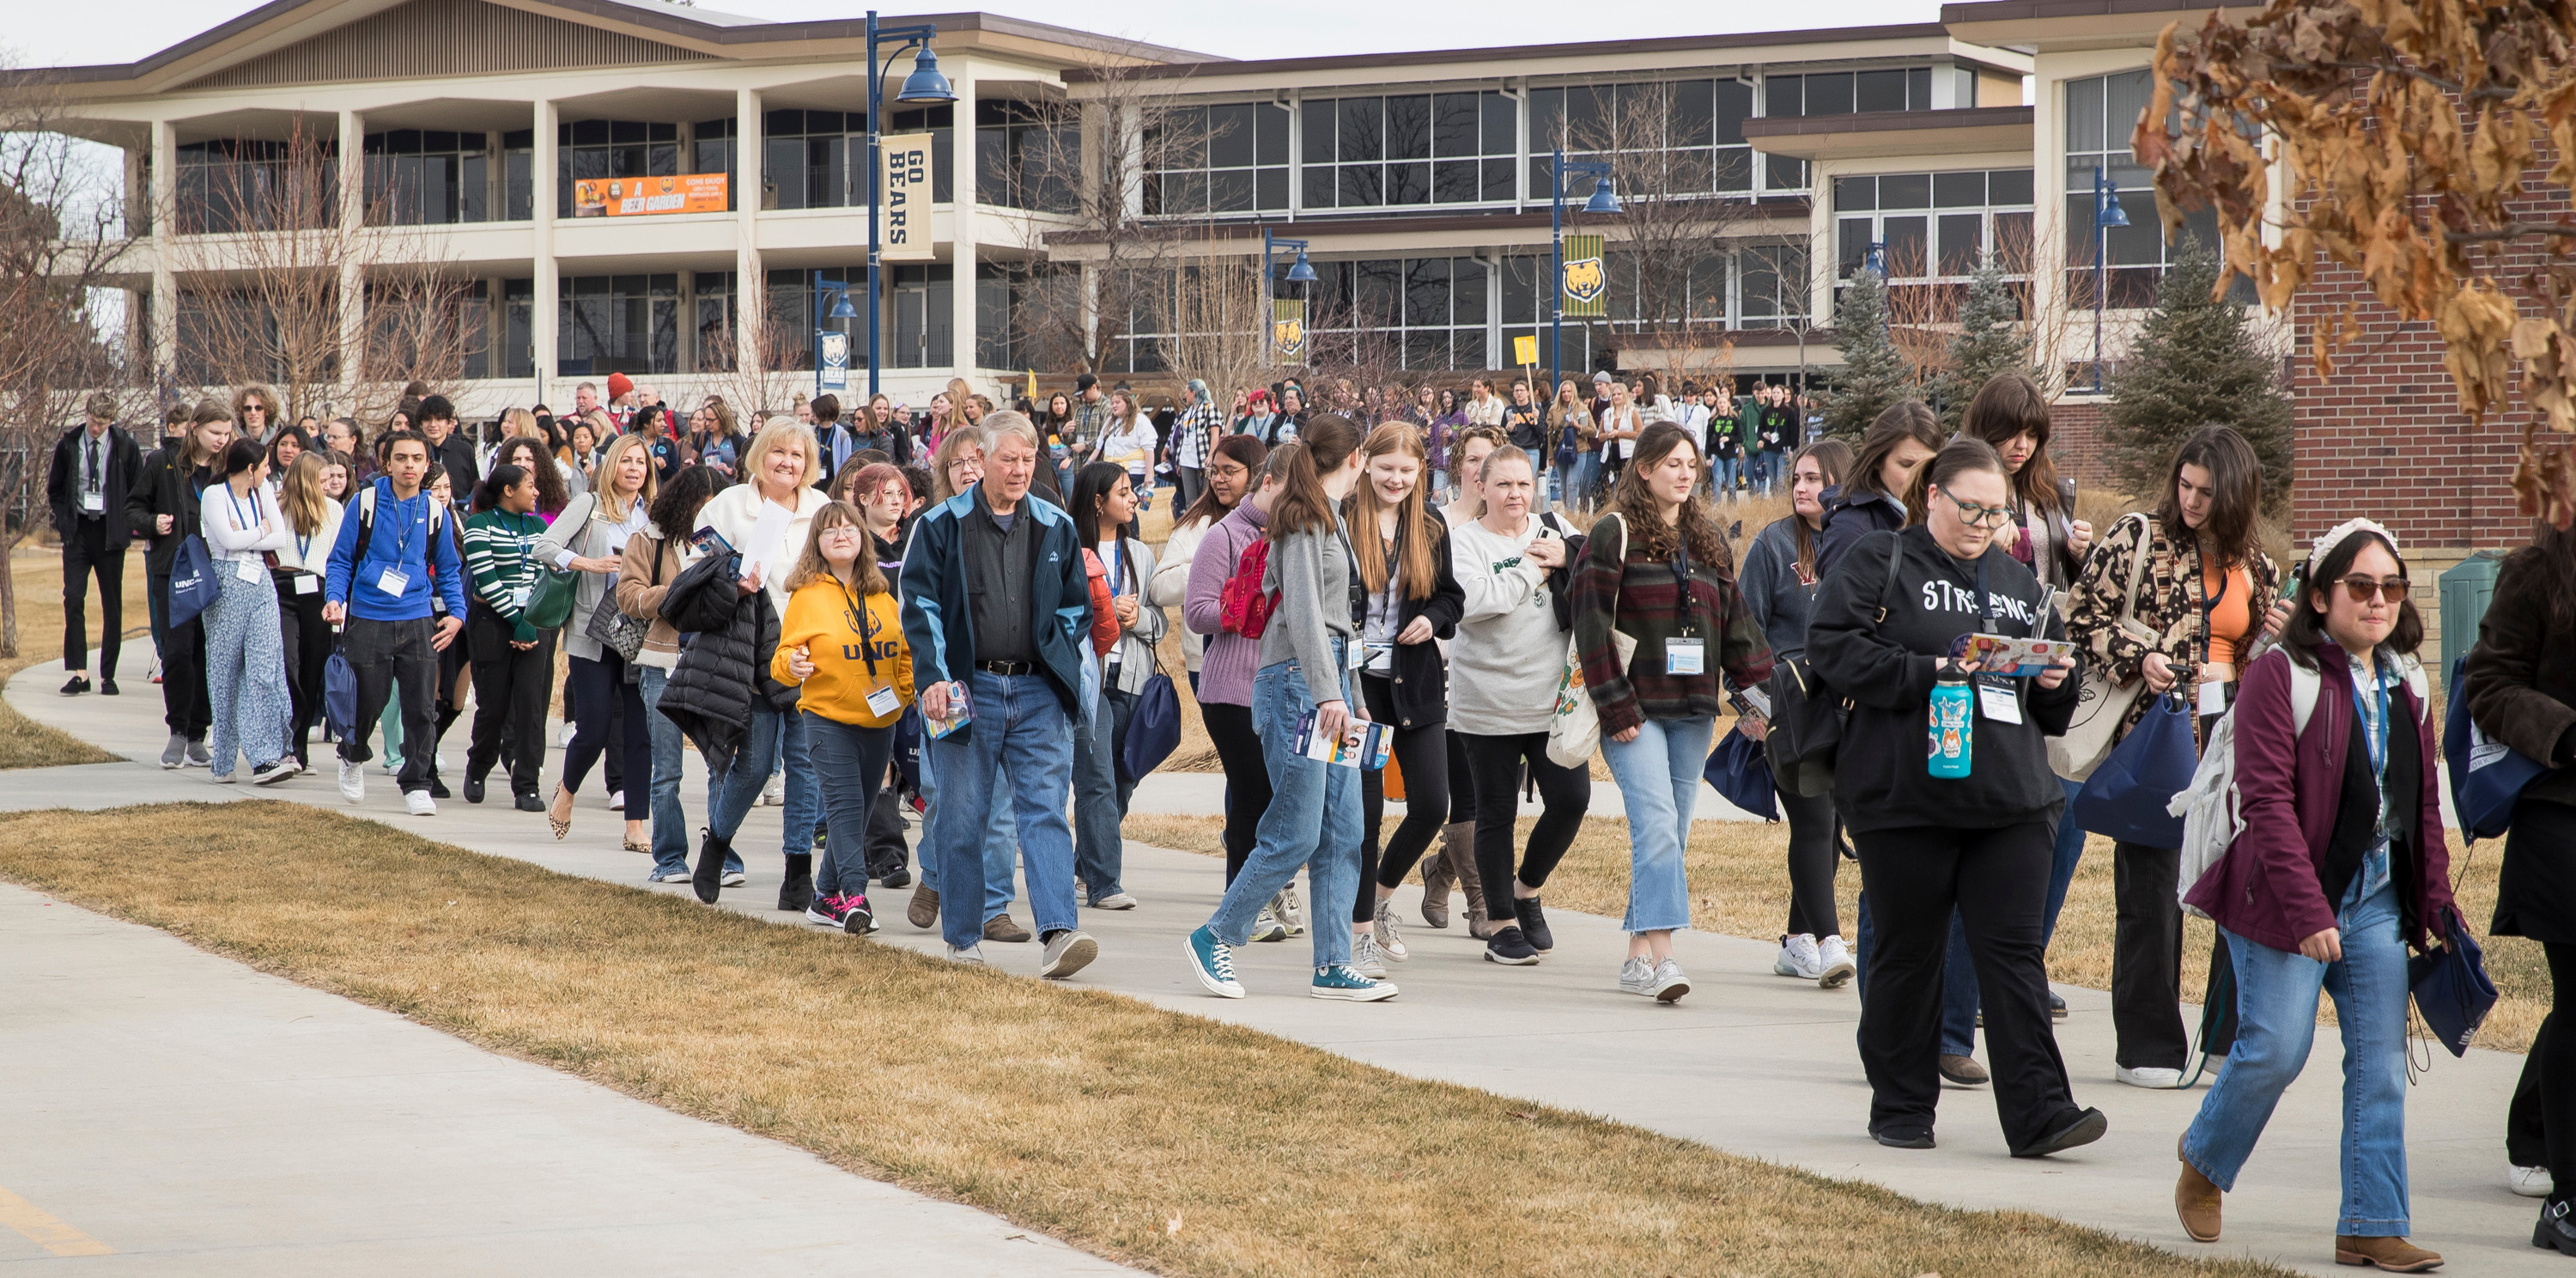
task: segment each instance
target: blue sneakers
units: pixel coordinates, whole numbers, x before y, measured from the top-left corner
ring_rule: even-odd
[[[1210,927],[1203,925],[1185,937],[1185,945],[1194,975],[1208,991],[1219,997],[1239,999],[1245,997],[1245,989],[1235,976],[1231,960],[1231,948],[1217,938]]]
[[[1363,1002],[1380,1001],[1395,997],[1399,990],[1391,983],[1374,980],[1364,976],[1347,964],[1337,964],[1316,969],[1310,993],[1316,999]]]

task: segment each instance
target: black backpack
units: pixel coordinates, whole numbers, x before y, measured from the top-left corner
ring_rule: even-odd
[[[1851,704],[1849,697],[1835,695],[1816,674],[1804,654],[1778,660],[1763,688],[1770,702],[1765,752],[1779,788],[1802,797],[1820,796],[1832,790],[1834,764]],[[1903,547],[1901,531],[1892,537],[1887,575],[1877,619],[1883,624],[1893,606]]]

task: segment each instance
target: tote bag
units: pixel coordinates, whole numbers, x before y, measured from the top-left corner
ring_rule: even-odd
[[[1174,684],[1158,667],[1142,688],[1132,711],[1124,745],[1123,760],[1130,778],[1140,778],[1151,772],[1176,749],[1181,735],[1180,710]]]
[[[2179,697],[2159,696],[2154,706],[2086,780],[2069,814],[2083,830],[2145,847],[2180,849],[2185,843],[2185,819],[2168,811],[2176,795],[2190,788],[2200,761],[2194,742],[2190,714]]]
[[[214,599],[219,589],[208,549],[200,536],[191,533],[177,546],[171,566],[167,625],[172,628],[183,626],[196,619]]]
[[[1772,772],[1762,745],[1736,731],[1729,731],[1715,748],[1704,766],[1703,777],[1719,794],[1740,809],[1769,821],[1777,821],[1779,817],[1775,799],[1776,789]]]
[[[2065,734],[2047,739],[2051,767],[2063,779],[2085,781],[2110,753],[2120,726],[2145,685],[2142,677],[2124,687],[2111,682],[2101,663],[2085,661],[2076,706]],[[2137,594],[2147,566],[2151,532],[2145,515],[2129,515],[2141,524],[2139,540],[2131,560],[2127,594],[2116,624],[2152,646],[2160,637],[2136,619]]]
[[[2471,840],[2502,836],[2511,827],[2513,812],[2523,790],[2548,769],[2489,736],[2471,719],[2462,672],[2455,666],[2450,683],[2442,744],[2454,804],[2464,834]]]
[[[2454,1056],[2463,1056],[2478,1029],[2498,999],[2498,990],[2483,968],[2482,951],[2455,909],[2446,909],[2438,923],[2442,944],[2430,952],[2408,957],[2408,982],[2418,1012],[2432,1032]]]

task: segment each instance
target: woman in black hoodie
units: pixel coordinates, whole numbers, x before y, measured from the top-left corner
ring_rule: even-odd
[[[1929,774],[1928,699],[1956,638],[1975,632],[2063,638],[2064,628],[2044,589],[1993,537],[2011,513],[2003,463],[1982,441],[1961,440],[1939,451],[1926,477],[1924,525],[1862,538],[1851,547],[1851,562],[1828,576],[1810,621],[1807,652],[1818,677],[1854,701],[1836,762],[1835,803],[1858,852],[1866,888],[1878,909],[1858,1046],[1874,1094],[1869,1128],[1881,1144],[1929,1149],[1941,1078],[1937,1074],[1939,996],[1952,911],[1960,913],[1981,988],[2001,1124],[2015,1157],[2036,1157],[2097,1140],[2108,1128],[2101,1113],[2075,1106],[2049,1019],[2042,934],[2053,825],[2065,797],[2046,760],[2045,737],[2063,732],[2079,695],[2070,659],[2036,678],[1979,681],[1970,774],[1953,780]]]
[[[1943,448],[1946,436],[1931,410],[1919,401],[1903,400],[1884,409],[1864,435],[1856,457],[1842,485],[1824,492],[1825,523],[1818,537],[1814,567],[1820,578],[1849,546],[1872,532],[1901,530],[1924,513],[1909,506],[1908,495],[1915,489],[1918,470]]]

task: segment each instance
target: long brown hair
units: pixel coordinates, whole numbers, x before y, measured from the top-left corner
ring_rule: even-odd
[[[1399,544],[1396,555],[1407,598],[1421,600],[1431,596],[1437,583],[1437,537],[1429,515],[1425,494],[1429,472],[1427,449],[1416,426],[1391,422],[1372,431],[1361,448],[1365,465],[1382,456],[1403,454],[1417,460],[1417,480],[1395,510]],[[1384,590],[1391,567],[1385,547],[1377,533],[1380,515],[1388,508],[1364,473],[1345,503],[1347,522],[1361,533],[1353,538],[1353,549],[1363,586],[1373,593]]]
[[[1688,431],[1674,422],[1659,422],[1646,428],[1635,442],[1635,453],[1622,471],[1613,495],[1613,506],[1627,526],[1627,549],[1631,554],[1642,551],[1654,558],[1671,559],[1677,545],[1686,545],[1692,558],[1732,573],[1732,553],[1700,497],[1697,485],[1683,500],[1676,525],[1667,525],[1661,516],[1659,503],[1649,488],[1648,474],[1676,449],[1689,449],[1696,465],[1698,453]]]
[[[837,499],[822,506],[812,519],[806,544],[783,584],[790,593],[810,583],[834,577],[833,569],[821,550],[822,535],[830,529],[847,526],[859,529],[859,552],[852,569],[851,588],[861,596],[883,593],[891,588],[875,560],[874,545],[859,508]]]
[[[2155,516],[2166,538],[2178,545],[2196,536],[2216,566],[2226,568],[2252,563],[2261,553],[2258,518],[2263,478],[2259,459],[2247,441],[2231,427],[2208,423],[2185,440],[2174,455]],[[2210,508],[2201,528],[2191,529],[2185,525],[2178,492],[2182,466],[2197,465],[2208,471],[2214,488]]]
[[[1844,483],[1853,461],[1853,454],[1848,444],[1838,439],[1826,439],[1802,447],[1791,455],[1788,468],[1794,485],[1798,464],[1805,460],[1815,460],[1827,489]],[[1793,500],[1789,521],[1792,526],[1796,565],[1804,576],[1811,579],[1815,576],[1816,558],[1816,530],[1810,527],[1805,518],[1796,513]]]
[[[1218,439],[1210,458],[1222,457],[1237,462],[1246,468],[1248,481],[1246,495],[1256,486],[1269,451],[1255,434],[1231,434]],[[1173,526],[1177,529],[1203,517],[1212,524],[1230,512],[1231,508],[1219,502],[1212,485],[1203,485],[1203,490],[1195,501],[1176,518]]]
[[[2047,398],[2027,374],[2008,372],[1991,377],[1975,394],[1963,415],[1961,433],[1995,447],[1999,454],[2004,445],[2025,432],[2034,438],[2034,451],[2018,471],[2008,477],[2021,505],[2049,514],[2062,513],[2057,477],[2048,449],[2052,426]]]
[[[524,454],[528,460],[518,463],[529,470],[536,484],[539,511],[558,512],[569,503],[569,495],[557,460],[547,455],[542,439],[528,436],[514,436],[503,441],[492,457],[494,465],[510,463],[515,455]]]
[[[2507,561],[2508,566],[2520,560],[2539,573],[2545,585],[2552,625],[2559,632],[2576,631],[2576,528],[2561,531],[2542,518],[2535,521],[2530,545],[2514,552]]]
[[[1362,442],[1360,429],[1345,417],[1333,414],[1317,414],[1300,426],[1299,438],[1271,452],[1268,468],[1280,479],[1281,489],[1274,499],[1265,534],[1275,544],[1296,533],[1330,534],[1338,524],[1334,503],[1322,485],[1321,474],[1341,467]]]
[[[1879,477],[1884,463],[1902,441],[1910,439],[1936,453],[1946,443],[1934,414],[1919,401],[1905,400],[1890,405],[1876,418],[1865,433],[1843,487],[1847,498],[1857,493],[1877,493],[1903,501],[1908,495],[1886,491]],[[1910,508],[1911,517],[1920,519],[1920,508]]]

